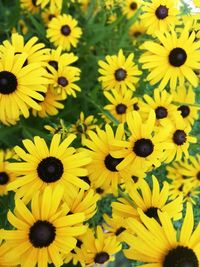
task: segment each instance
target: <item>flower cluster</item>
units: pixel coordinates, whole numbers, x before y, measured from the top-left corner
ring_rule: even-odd
[[[21,0],[14,3],[9,0],[1,4],[0,57],[0,201],[2,209],[0,213],[0,266],[44,267],[53,266],[111,266],[120,266],[121,262],[126,266],[157,267],[200,267],[200,213],[198,208],[200,203],[199,99],[200,63],[200,31],[199,0],[193,0],[195,12],[189,6],[186,1],[170,0]]]

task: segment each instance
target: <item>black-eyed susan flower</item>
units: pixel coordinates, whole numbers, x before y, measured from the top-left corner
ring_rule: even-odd
[[[141,55],[140,62],[144,64],[142,67],[149,70],[149,74],[146,79],[153,85],[159,83],[159,88],[162,89],[169,83],[171,89],[175,89],[177,85],[179,79],[179,85],[183,85],[185,80],[187,80],[196,88],[198,84],[198,78],[193,70],[200,68],[200,42],[195,42],[195,32],[190,32],[190,28],[186,25],[181,32],[180,37],[172,28],[170,32],[157,32],[156,35],[160,43],[152,41],[146,41],[142,46],[142,48],[149,51]]]
[[[187,158],[189,157],[189,153],[188,151],[190,143],[196,143],[197,141],[196,137],[190,135],[191,129],[190,125],[186,124],[183,120],[181,116],[181,118],[176,117],[174,121],[174,125],[172,128],[168,129],[169,131],[169,135],[167,141],[172,143],[170,144],[174,145],[169,149],[166,149],[164,157],[166,157],[164,162],[168,163],[172,161],[173,160],[181,160],[181,159],[183,155]]]
[[[42,101],[37,101],[41,108],[41,110],[32,110],[32,114],[35,116],[37,116],[37,115],[42,118],[50,116],[54,116],[58,114],[59,110],[64,108],[64,104],[61,103],[62,100],[64,100],[62,96],[58,94],[56,94],[52,87],[52,85],[49,85],[47,89],[47,92],[42,94],[44,98],[44,100]]]
[[[85,214],[85,221],[93,217],[97,210],[96,211],[97,205],[97,201],[99,200],[99,196],[95,193],[93,189],[90,189],[86,191],[82,190],[77,190],[75,194],[72,196],[70,196],[67,192],[64,196],[64,198],[69,208],[69,214],[74,214],[82,212]]]
[[[128,196],[130,197],[130,201],[124,198],[119,198],[117,202],[113,202],[112,205],[113,211],[113,215],[119,216],[123,218],[133,217],[139,220],[140,217],[138,212],[138,208],[142,210],[149,218],[153,218],[159,221],[158,215],[158,211],[163,211],[167,212],[169,217],[175,220],[179,220],[182,216],[182,198],[181,196],[172,201],[169,202],[169,184],[165,181],[161,190],[157,178],[154,176],[152,176],[153,184],[152,191],[148,183],[143,179],[142,184],[139,189],[127,188]]]
[[[110,217],[106,214],[105,213],[103,217],[105,222],[103,225],[104,229],[110,234],[114,236],[116,236],[118,241],[123,242],[123,234],[126,229],[127,224],[126,223],[126,219],[120,216],[116,216]]]
[[[128,128],[130,132],[130,138],[126,141],[121,141],[115,140],[113,144],[116,148],[116,151],[111,151],[111,156],[122,159],[117,166],[117,170],[121,170],[130,164],[134,168],[145,171],[152,166],[156,166],[157,167],[161,164],[164,150],[173,147],[170,142],[166,142],[168,135],[168,129],[161,128],[159,132],[155,131],[155,123],[156,117],[154,111],[151,111],[147,120],[143,122],[141,117],[137,111],[133,111],[127,114],[127,120]]]
[[[84,262],[81,262],[81,260],[78,256],[77,251],[79,249],[81,249],[83,242],[82,240],[85,238],[85,234],[81,235],[80,235],[76,237],[77,241],[76,243],[76,247],[72,250],[71,251],[71,252],[64,256],[64,262],[70,264],[71,262],[74,266],[78,265],[78,263],[82,264],[84,267]],[[86,231],[87,233],[87,230]]]
[[[139,71],[137,66],[134,62],[133,60],[134,58],[134,54],[132,53],[126,58],[123,53],[122,49],[120,49],[118,53],[118,55],[114,55],[112,56],[108,55],[106,56],[106,60],[107,62],[100,60],[98,63],[100,67],[99,72],[102,76],[99,77],[99,80],[102,84],[102,86],[104,90],[108,90],[112,89],[125,91],[128,88],[132,90],[133,92],[135,89],[135,85],[138,81],[141,74],[141,71]]]
[[[44,61],[47,59],[47,55],[45,54],[49,51],[48,50],[43,43],[37,43],[39,38],[35,36],[31,38],[26,42],[25,43],[24,36],[17,33],[13,33],[11,36],[11,41],[7,40],[3,41],[2,45],[0,45],[0,54],[6,54],[6,52],[12,49],[14,50],[15,55],[20,55],[21,53],[25,53],[27,57],[25,63],[24,61],[24,66],[28,65],[30,63],[39,63],[43,66],[44,65]]]
[[[54,17],[58,17],[60,15],[61,11],[60,9],[54,6],[54,8],[52,8],[42,9],[42,13],[41,15],[45,25],[47,27],[49,23]]]
[[[141,5],[141,1],[139,0],[124,0],[126,1],[122,1],[122,10],[124,15],[129,19],[133,16],[140,7]]]
[[[82,244],[80,249],[77,249],[77,254],[80,260],[80,262],[82,262],[88,266],[92,266],[95,264],[104,264],[114,260],[114,254],[121,250],[121,246],[118,240],[117,242],[116,236],[113,236],[108,233],[104,233],[102,228],[99,226],[97,226],[96,232],[96,236],[95,238],[95,233],[92,229],[88,229],[86,233],[82,239],[83,244]]]
[[[196,205],[196,201],[198,201],[200,193],[199,188],[192,183],[190,183],[190,179],[186,180],[182,180],[178,179],[177,180],[173,180],[171,184],[170,182],[169,189],[169,199],[173,200],[174,199],[180,196],[183,198],[183,202],[190,202],[194,205]]]
[[[138,40],[139,38],[140,40],[140,37],[144,36],[146,32],[146,28],[145,27],[141,21],[136,21],[138,22],[133,23],[130,28],[129,31],[129,35],[134,45],[135,44],[136,44]]]
[[[183,176],[181,177],[186,177],[187,182],[189,178],[190,183],[193,183],[193,185],[198,186],[200,186],[200,155],[197,154],[196,156],[189,156],[189,158],[181,162],[181,167],[179,171],[179,173]]]
[[[76,97],[76,92],[80,92],[82,90],[81,89],[75,82],[79,81],[80,77],[80,69],[76,67],[68,66],[60,68],[57,70],[52,66],[48,66],[48,69],[50,69],[50,72],[46,74],[46,78],[47,77],[50,84],[54,87],[55,91],[55,93],[60,94],[62,98],[66,98],[68,96],[66,95],[71,95],[74,97]]]
[[[38,13],[40,9],[39,8],[36,4],[36,1],[38,0],[20,0],[20,5],[22,8],[23,9],[26,11],[33,13]]]
[[[47,32],[47,38],[56,46],[61,46],[63,51],[64,50],[70,51],[71,47],[76,47],[80,37],[81,37],[82,33],[82,32],[81,28],[77,26],[78,22],[70,15],[62,14],[64,15],[59,15],[58,17],[54,18],[49,22]]]
[[[108,105],[104,106],[104,109],[109,111],[118,121],[123,123],[126,122],[126,116],[128,112],[132,111],[136,108],[137,110],[139,100],[135,97],[133,97],[133,93],[131,90],[127,89],[122,92],[123,91],[112,90],[111,92],[105,91],[104,92],[105,97],[110,101],[110,104],[106,104]]]
[[[0,104],[1,108],[0,117],[0,121],[5,124],[14,124],[19,118],[21,114],[26,118],[30,117],[29,116],[29,108],[31,107],[39,111],[41,108],[37,102],[37,100],[41,101],[45,98],[39,93],[46,93],[46,85],[48,81],[45,77],[44,79],[45,70],[42,68],[40,63],[31,63],[23,66],[27,59],[27,54],[23,53],[15,55],[14,49],[9,49],[5,52],[0,54]]]
[[[194,106],[195,102],[195,93],[191,85],[187,89],[186,86],[180,86],[176,88],[178,89],[177,90],[172,92],[173,96],[173,103],[174,101],[177,106],[178,104],[177,109],[180,113],[185,122],[189,123],[190,125],[194,125],[193,124],[198,117],[198,112],[199,108],[196,106]]]
[[[155,89],[153,97],[148,96],[150,95],[145,94],[143,97],[146,103],[142,102],[141,101],[140,108],[141,106],[140,111],[145,113],[146,114],[147,114],[153,109],[155,113],[156,117],[156,121],[157,125],[161,125],[166,124],[173,123],[173,121],[175,116],[179,116],[179,112],[177,111],[177,107],[172,103],[173,97],[173,95],[168,93],[166,90],[160,91],[159,89]]]
[[[10,248],[5,257],[7,257],[14,265],[19,264],[24,267],[28,266],[32,267],[36,266],[46,266],[50,263],[52,263],[56,266],[61,266],[63,263],[63,253],[69,253],[76,245],[76,236],[83,234],[86,230],[86,227],[82,225],[84,218],[84,213],[79,213],[70,215],[66,215],[69,209],[66,205],[61,205],[62,196],[64,191],[64,187],[58,186],[53,189],[49,186],[45,188],[45,189],[41,197],[38,192],[32,199],[31,204],[31,211],[26,207],[22,200],[17,199],[15,203],[15,210],[13,214],[10,210],[8,213],[8,220],[15,229],[13,230],[4,230],[2,233],[3,237],[6,241],[7,246]]]
[[[130,168],[123,168],[119,171],[117,168],[118,164],[124,159],[122,158],[116,158],[111,155],[111,151],[113,151],[113,143],[114,139],[121,141],[124,135],[123,125],[120,125],[117,129],[116,133],[114,135],[113,129],[107,124],[105,128],[105,131],[98,128],[96,128],[96,134],[93,130],[88,133],[89,138],[85,140],[85,146],[89,149],[88,153],[91,155],[92,160],[87,166],[89,178],[93,181],[95,181],[96,188],[102,186],[106,188],[111,187],[112,192],[116,195],[118,192],[118,185],[124,180],[132,179],[131,178],[132,173]]]
[[[130,247],[129,249],[124,251],[125,256],[130,259],[138,260],[144,262],[143,267],[149,267],[147,266],[156,267],[168,267],[177,266],[181,267],[186,266],[198,267],[200,263],[199,248],[200,241],[199,240],[199,224],[194,231],[193,229],[194,225],[194,220],[193,215],[192,206],[189,202],[187,205],[186,214],[180,230],[180,234],[177,234],[177,232],[173,226],[171,219],[167,213],[159,212],[159,218],[161,225],[154,220],[149,218],[145,215],[141,213],[141,220],[143,224],[131,218],[127,220],[130,228],[137,232],[137,235],[127,234],[126,242]]]
[[[48,68],[49,65],[55,69],[57,71],[61,68],[63,67],[70,66],[70,65],[78,60],[78,57],[72,53],[62,53],[62,48],[60,45],[58,48],[54,49],[50,49],[47,54],[47,63],[46,67],[47,71],[51,73],[51,68]]]
[[[16,177],[15,173],[10,171],[7,168],[8,163],[9,165],[9,159],[11,159],[15,158],[15,153],[11,150],[2,150],[1,148],[0,153],[0,195],[8,194],[7,193],[7,186],[10,182],[14,181]]]
[[[170,26],[175,24],[178,13],[177,1],[171,0],[164,1],[162,0],[152,0],[149,2],[143,2],[142,9],[143,13],[140,17],[140,18],[144,25],[147,29],[147,33],[149,34],[153,34],[157,31],[160,31],[164,33],[164,32],[168,30]]]
[[[51,6],[55,6],[61,10],[63,2],[63,0],[35,0],[37,5],[41,6],[41,8],[43,8],[47,6],[49,3],[51,9]]]
[[[83,112],[81,112],[78,120],[77,120],[75,124],[71,125],[70,129],[69,127],[69,132],[79,135],[81,138],[81,142],[83,146],[85,142],[85,140],[88,136],[89,131],[94,130],[97,126],[97,119],[92,115],[90,115],[87,117],[86,118]]]
[[[51,144],[49,149],[44,139],[43,139],[38,136],[34,137],[34,142],[28,139],[23,140],[23,143],[26,150],[24,150],[18,146],[14,150],[22,161],[15,163],[10,163],[9,168],[10,170],[14,171],[19,178],[9,184],[9,190],[16,190],[16,197],[22,198],[26,202],[30,201],[33,195],[38,191],[43,191],[48,184],[54,187],[58,184],[61,184],[68,194],[73,194],[76,192],[74,187],[79,188],[88,189],[89,185],[77,177],[80,176],[87,176],[87,171],[83,167],[91,161],[86,152],[76,152],[75,148],[69,146],[76,137],[75,135],[71,134],[60,143],[61,136],[59,134],[55,134],[52,139]]]

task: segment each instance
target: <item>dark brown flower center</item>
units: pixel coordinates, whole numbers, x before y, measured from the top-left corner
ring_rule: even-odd
[[[57,17],[53,14],[49,14],[48,19],[50,21],[55,17]]]
[[[120,235],[120,234],[126,230],[124,227],[121,227],[117,229],[115,233],[116,236]]]
[[[16,76],[12,73],[7,71],[1,71],[0,74],[0,93],[3,94],[10,94],[16,91],[17,90],[17,86],[18,84]]]
[[[37,168],[37,172],[40,179],[47,183],[50,183],[55,182],[61,178],[64,171],[64,168],[62,162],[58,159],[54,157],[47,157],[40,162]]]
[[[52,66],[55,70],[58,70],[58,62],[54,60],[52,60],[47,63]]]
[[[173,139],[174,143],[178,145],[182,145],[186,142],[187,138],[186,137],[186,133],[182,130],[176,130],[174,134],[173,135]]]
[[[70,35],[71,31],[70,27],[67,25],[65,25],[61,27],[61,33],[66,36]]]
[[[158,208],[154,207],[152,207],[148,208],[144,213],[150,218],[154,218],[159,224],[160,222],[158,214]]]
[[[200,170],[196,175],[197,179],[200,180]]]
[[[133,106],[134,110],[138,111],[139,109],[138,103],[135,103]]]
[[[181,110],[181,115],[183,118],[187,117],[190,113],[190,108],[188,106],[184,105],[180,106],[178,109],[180,112]]]
[[[161,20],[165,19],[168,15],[168,8],[166,6],[162,5],[161,5],[156,9],[155,13],[158,19]]]
[[[137,183],[139,179],[137,176],[132,175],[131,178],[134,183]]]
[[[103,194],[104,193],[104,189],[103,189],[99,187],[97,188],[96,189],[96,193],[101,194]]]
[[[80,176],[82,177],[78,177],[89,185],[91,185],[91,181],[90,181],[88,176]]]
[[[167,109],[165,107],[159,106],[161,107],[157,107],[155,110],[157,120],[158,119],[162,119],[166,117],[167,117],[168,113]]]
[[[197,257],[193,250],[187,247],[181,246],[176,246],[178,247],[174,248],[168,252],[163,261],[163,267],[199,267],[199,262]]]
[[[136,10],[137,8],[137,3],[136,2],[132,2],[130,5],[130,9],[132,10]]]
[[[183,65],[186,61],[187,57],[187,55],[184,49],[178,47],[171,50],[171,51],[169,55],[169,61],[171,65],[175,67],[179,67]]]
[[[109,260],[109,254],[105,252],[99,252],[101,253],[97,253],[94,259],[94,262],[97,263],[102,264]]]
[[[8,183],[9,181],[9,175],[5,172],[0,172],[0,185],[4,185]]]
[[[116,168],[119,163],[124,159],[122,158],[113,158],[110,154],[108,155],[107,155],[104,161],[106,168],[112,172],[117,172],[117,169]]]
[[[117,114],[122,114],[126,113],[127,106],[121,103],[122,104],[118,104],[116,107],[116,110]]]
[[[142,139],[137,140],[134,144],[133,150],[137,156],[142,157],[148,157],[151,153],[152,155],[153,149],[154,151],[154,146],[151,140],[149,139],[142,138]]]
[[[32,4],[36,7],[37,0],[32,0]]]
[[[125,79],[127,75],[127,74],[126,70],[125,70],[121,68],[120,68],[116,70],[114,76],[115,74],[115,78],[117,81],[121,81],[125,80]]]
[[[142,33],[143,32],[137,31],[133,33],[133,35],[135,38],[139,37]]]
[[[68,85],[68,80],[63,76],[62,76],[58,78],[58,81],[57,81],[60,86],[65,87]]]
[[[35,248],[40,248],[47,247],[54,241],[56,234],[56,229],[50,222],[46,221],[39,220],[35,222],[33,226],[32,225],[29,231],[29,239],[32,244]]]

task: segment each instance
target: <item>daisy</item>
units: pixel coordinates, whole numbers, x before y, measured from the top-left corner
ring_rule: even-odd
[[[34,13],[38,13],[40,9],[39,8],[36,4],[36,1],[38,0],[20,0],[20,4],[22,8],[23,9],[29,12]]]
[[[56,94],[51,85],[49,85],[46,93],[42,94],[44,98],[44,100],[42,101],[37,101],[41,108],[41,110],[40,111],[32,109],[32,113],[34,116],[38,116],[37,115],[42,118],[50,116],[54,116],[58,114],[59,110],[64,108],[64,106],[60,101],[64,100],[61,95]]]
[[[105,97],[110,101],[110,104],[106,104],[108,105],[104,106],[104,109],[109,111],[118,121],[123,123],[126,122],[126,116],[128,112],[135,110],[137,110],[138,98],[134,97],[133,96],[133,92],[130,90],[127,89],[123,92],[122,92],[115,90],[111,90],[111,92],[105,91],[104,92]]]
[[[14,151],[10,150],[6,149],[8,150],[0,150],[0,196],[7,194],[7,186],[8,184],[16,179],[16,177],[15,173],[8,170],[7,167],[9,163],[9,160],[15,158],[15,154]]]
[[[161,225],[153,219],[148,218],[148,217],[141,213],[141,220],[143,224],[131,218],[127,220],[130,228],[137,232],[137,235],[127,234],[126,242],[131,247],[124,251],[125,256],[130,259],[134,260],[138,260],[145,263],[140,266],[147,267],[168,267],[177,266],[181,267],[186,266],[198,267],[200,263],[200,257],[198,248],[200,243],[199,238],[199,233],[200,223],[193,231],[194,224],[194,220],[193,216],[192,205],[188,203],[184,220],[179,235],[174,228],[170,218],[167,213],[159,212],[159,218],[161,222]]]
[[[196,137],[192,136],[190,136],[191,127],[187,124],[186,125],[181,117],[181,121],[177,116],[174,121],[174,125],[173,127],[169,129],[169,138],[168,136],[167,142],[171,142],[173,146],[165,152],[165,162],[168,163],[172,161],[173,160],[181,160],[181,159],[183,155],[187,158],[189,157],[189,153],[188,151],[190,143],[196,143],[197,141]]]
[[[94,181],[96,187],[100,187],[102,186],[106,188],[110,187],[114,195],[118,194],[118,184],[125,180],[131,179],[132,172],[130,168],[124,168],[119,171],[117,167],[124,158],[116,158],[111,155],[111,151],[113,151],[113,142],[115,137],[117,140],[121,140],[124,135],[123,125],[119,126],[115,134],[110,126],[106,124],[105,131],[98,128],[96,128],[96,133],[91,130],[88,134],[89,138],[85,140],[85,146],[89,149],[88,153],[89,153],[92,159],[91,163],[87,165],[88,172],[89,178],[90,176],[91,181]]]
[[[24,36],[17,33],[13,33],[11,36],[11,41],[7,40],[3,41],[2,45],[0,45],[0,56],[1,58],[1,53],[4,54],[8,51],[12,49],[14,49],[15,56],[16,55],[20,55],[18,54],[25,53],[27,56],[25,63],[24,61],[24,66],[28,65],[30,63],[41,63],[42,66],[44,66],[44,62],[47,58],[47,54],[48,50],[43,43],[38,43],[38,37],[35,36],[31,38],[26,42],[25,43]]]
[[[121,246],[118,240],[117,242],[116,236],[112,236],[108,233],[104,233],[101,227],[97,226],[96,232],[96,236],[95,237],[95,232],[90,229],[89,228],[87,232],[84,236],[82,240],[83,244],[82,244],[80,249],[77,249],[77,254],[80,260],[80,262],[82,262],[88,266],[92,266],[95,264],[102,264],[107,263],[114,260],[114,254],[121,250]]]
[[[147,120],[143,122],[141,117],[137,111],[133,111],[127,114],[127,120],[128,128],[130,132],[130,138],[126,141],[119,141],[115,140],[112,146],[116,146],[116,151],[111,151],[111,156],[122,159],[117,166],[117,170],[120,170],[128,166],[132,165],[132,167],[140,170],[147,171],[147,169],[153,166],[158,167],[163,160],[164,150],[167,149],[172,148],[172,144],[166,141],[168,137],[168,129],[161,128],[159,132],[155,131],[155,121],[156,119],[154,111],[151,111]]]
[[[152,35],[153,34],[157,31],[159,31],[164,32],[168,30],[170,25],[174,25],[176,21],[176,17],[178,14],[177,4],[176,1],[172,0],[166,0],[168,1],[162,0],[152,0],[149,2],[143,2],[143,4],[142,9],[143,13],[140,17],[141,20],[144,25],[147,29],[147,33]]]
[[[172,28],[170,32],[157,32],[156,35],[160,43],[152,41],[147,41],[143,44],[141,48],[147,50],[148,52],[142,54],[140,61],[143,64],[142,69],[148,69],[151,73],[147,76],[147,80],[153,85],[160,82],[159,86],[160,90],[165,88],[169,81],[170,88],[174,90],[177,85],[179,79],[179,85],[183,85],[186,79],[196,88],[198,84],[198,78],[193,70],[200,68],[200,42],[195,42],[195,32],[190,33],[190,29],[187,24],[181,32],[180,37]]]
[[[97,210],[97,201],[99,200],[99,196],[95,193],[93,189],[90,189],[86,191],[82,190],[77,191],[73,196],[68,195],[70,194],[65,194],[64,197],[65,200],[70,210],[69,209],[69,214],[75,214],[81,212],[83,212],[85,215],[85,221],[93,217]]]
[[[186,86],[180,86],[176,88],[178,89],[177,90],[172,92],[173,96],[173,103],[174,101],[177,106],[177,109],[180,113],[184,121],[192,126],[194,123],[198,118],[198,114],[199,108],[196,106],[194,106],[196,101],[195,97],[195,93],[191,85],[187,88]]]
[[[29,108],[31,107],[39,111],[41,108],[37,102],[37,100],[42,101],[44,99],[41,93],[46,93],[46,85],[48,81],[45,77],[44,79],[45,70],[42,68],[40,63],[35,63],[25,64],[27,57],[26,53],[23,53],[15,55],[14,49],[9,49],[4,53],[0,55],[0,104],[1,108],[0,113],[0,121],[4,124],[14,124],[19,118],[21,114],[26,118],[30,117],[29,116]]]
[[[47,63],[46,68],[49,73],[51,73],[51,67],[52,67],[57,71],[63,67],[70,66],[70,65],[78,60],[78,57],[72,53],[62,53],[62,48],[60,45],[58,48],[54,49],[49,49],[47,53],[47,60],[46,58]]]
[[[181,196],[172,201],[169,202],[169,184],[165,181],[163,187],[161,190],[157,178],[154,176],[152,176],[153,184],[152,191],[147,182],[148,181],[143,180],[141,185],[139,189],[135,189],[131,187],[127,189],[128,195],[130,200],[123,198],[119,198],[117,202],[113,202],[112,205],[113,211],[113,215],[119,216],[123,218],[127,218],[131,217],[135,218],[139,220],[140,217],[138,212],[138,208],[142,209],[142,211],[150,218],[154,218],[159,222],[158,211],[163,211],[167,212],[169,217],[175,220],[179,220],[182,216],[182,212],[181,214],[183,208],[182,203],[182,198]]]
[[[76,97],[76,92],[80,92],[82,90],[81,89],[77,84],[73,83],[76,82],[80,80],[80,69],[76,67],[68,66],[60,68],[59,67],[56,71],[55,67],[49,66],[48,65],[48,70],[49,68],[50,72],[46,74],[46,78],[47,77],[50,84],[54,87],[55,91],[55,93],[59,95],[64,99],[68,96],[66,95],[71,95],[74,97]]]
[[[124,0],[126,1],[122,1],[122,8],[123,14],[128,18],[126,19],[130,19],[136,12],[140,7],[141,5],[141,1],[139,0]]]
[[[156,117],[156,122],[158,126],[161,125],[165,125],[165,123],[173,123],[174,118],[175,116],[179,116],[179,112],[177,111],[177,107],[172,103],[173,99],[173,95],[168,93],[166,90],[160,91],[159,89],[155,89],[153,97],[148,96],[150,95],[145,94],[143,97],[145,101],[146,102],[141,103],[140,107],[141,105],[140,111],[145,113],[146,114],[147,114],[153,109],[155,113]]]
[[[91,161],[86,152],[76,152],[75,148],[69,146],[76,137],[75,135],[71,134],[61,142],[61,137],[59,134],[55,134],[52,139],[51,144],[49,149],[44,139],[43,139],[38,136],[34,137],[34,143],[33,141],[26,139],[22,141],[26,150],[22,150],[19,146],[15,147],[15,151],[22,160],[21,162],[11,163],[9,165],[9,169],[16,173],[18,177],[15,181],[9,184],[9,190],[16,190],[16,198],[23,198],[24,202],[29,202],[34,194],[38,191],[43,191],[45,187],[50,184],[54,188],[57,184],[61,184],[63,188],[65,188],[66,193],[73,195],[77,187],[87,190],[89,185],[77,177],[87,175],[87,171],[83,167]]]
[[[15,210],[13,214],[10,210],[8,213],[8,220],[12,226],[17,229],[11,230],[3,230],[2,235],[6,242],[7,246],[9,246],[9,250],[5,256],[7,258],[14,264],[19,264],[23,267],[45,266],[52,262],[56,266],[61,266],[63,263],[63,258],[62,254],[70,252],[76,245],[76,241],[75,237],[84,233],[87,228],[82,225],[84,218],[84,213],[78,213],[74,215],[66,215],[69,209],[66,205],[61,205],[62,197],[64,190],[61,186],[58,186],[53,189],[49,186],[45,188],[44,192],[41,197],[38,192],[32,199],[31,204],[31,211],[26,207],[22,200],[17,199],[15,203]]]
[[[104,90],[108,90],[112,89],[125,91],[128,88],[132,90],[133,92],[135,89],[135,85],[138,81],[141,74],[141,71],[139,71],[137,65],[133,62],[134,57],[133,53],[129,54],[128,58],[125,57],[123,53],[122,49],[120,49],[117,55],[110,56],[110,55],[106,56],[106,60],[107,62],[100,60],[98,63],[100,67],[99,72],[102,76],[99,77],[99,81],[103,83],[102,84]]]
[[[64,50],[70,51],[71,47],[76,47],[80,37],[81,37],[82,33],[82,32],[81,28],[77,26],[78,22],[70,15],[62,14],[64,15],[59,15],[58,17],[54,18],[49,22],[47,32],[47,38],[56,46],[61,46],[63,51]]]

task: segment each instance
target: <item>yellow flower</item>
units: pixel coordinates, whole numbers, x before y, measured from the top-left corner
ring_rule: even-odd
[[[176,20],[176,16],[178,15],[178,10],[177,1],[171,0],[152,0],[149,2],[143,2],[143,4],[142,9],[143,13],[140,17],[141,20],[144,25],[147,29],[147,33],[153,35],[156,31],[160,31],[163,33],[168,30],[170,26],[175,24]]]
[[[172,28],[171,32],[164,32],[166,33],[157,32],[156,35],[160,43],[152,41],[147,41],[143,44],[141,48],[148,51],[141,56],[140,61],[143,65],[142,68],[147,69],[151,72],[147,77],[147,79],[152,85],[156,84],[160,81],[159,88],[164,89],[169,81],[170,88],[174,90],[177,86],[179,79],[179,85],[183,85],[186,79],[196,88],[198,84],[198,78],[193,70],[200,69],[200,42],[195,42],[195,32],[190,33],[190,29],[188,23],[181,32],[180,37]]]
[[[68,15],[65,14],[61,15],[57,16],[59,17],[54,18],[49,22],[47,32],[47,38],[56,46],[61,46],[62,50],[66,50],[69,51],[72,47],[76,47],[79,39],[81,37],[82,33],[82,32],[81,28],[77,27],[78,22],[76,21],[78,20],[73,19],[71,15]]]
[[[128,18],[126,19],[130,19],[136,12],[140,7],[141,5],[141,0],[124,0],[126,1],[122,1],[122,8],[123,14]]]
[[[152,191],[147,182],[148,181],[143,180],[141,185],[139,189],[127,188],[128,195],[129,199],[121,198],[118,199],[118,202],[113,202],[112,205],[113,211],[113,215],[119,216],[123,218],[127,218],[132,217],[138,220],[140,219],[139,212],[140,208],[149,218],[153,218],[159,221],[158,212],[163,211],[167,212],[169,217],[175,220],[179,220],[182,216],[182,198],[181,196],[172,201],[169,202],[169,184],[165,181],[161,191],[157,178],[154,176],[152,176],[153,184]]]
[[[23,161],[9,164],[9,169],[16,173],[19,178],[9,184],[8,190],[16,190],[16,198],[22,198],[26,203],[29,202],[34,194],[39,191],[43,191],[45,187],[50,184],[53,188],[58,184],[63,186],[68,194],[73,195],[76,191],[76,187],[87,190],[90,186],[78,177],[87,175],[87,170],[83,167],[91,161],[86,152],[76,152],[75,148],[69,146],[75,138],[75,135],[71,134],[60,143],[61,136],[59,134],[55,134],[52,139],[51,144],[49,149],[44,139],[43,139],[38,136],[34,137],[34,142],[28,139],[22,140],[26,150],[24,150],[18,146],[14,148],[17,154]]]
[[[23,267],[30,266],[28,267],[41,266],[46,266],[51,262],[56,266],[61,266],[63,263],[63,254],[71,251],[76,245],[76,241],[75,237],[86,232],[86,227],[82,225],[84,218],[84,213],[79,213],[72,215],[66,215],[69,210],[69,208],[61,202],[64,190],[61,186],[58,186],[53,189],[49,186],[45,188],[44,192],[40,197],[39,192],[32,198],[31,205],[31,211],[26,207],[22,200],[18,199],[15,202],[15,208],[14,215],[10,210],[8,213],[8,220],[12,226],[16,228],[15,230],[3,230],[2,235],[9,249],[5,257],[14,264],[19,264]]]
[[[103,264],[114,260],[114,254],[121,250],[121,246],[118,240],[117,242],[116,236],[112,236],[108,233],[104,233],[101,227],[97,225],[96,236],[93,230],[88,228],[87,232],[82,239],[83,245],[82,243],[81,248],[76,250],[77,252],[78,257],[81,263],[85,264],[88,266],[92,266],[95,264]]]
[[[138,260],[144,262],[143,267],[161,267],[184,266],[189,266],[198,267],[200,263],[200,257],[198,248],[200,244],[199,235],[200,223],[193,232],[194,222],[192,206],[189,202],[186,209],[186,213],[180,232],[176,231],[173,226],[171,219],[167,213],[158,212],[158,214],[161,225],[153,219],[149,218],[141,212],[141,223],[131,218],[127,220],[129,227],[137,233],[137,235],[127,234],[126,241],[129,246],[129,249],[125,250],[124,253],[127,258],[134,260]]]
[[[129,54],[127,60],[123,53],[122,49],[120,49],[118,55],[109,56],[106,56],[106,60],[107,62],[100,60],[98,63],[100,67],[99,72],[102,76],[99,77],[99,81],[103,83],[102,84],[104,90],[108,90],[112,89],[125,91],[128,88],[134,91],[135,89],[135,85],[138,81],[141,74],[141,71],[139,71],[137,66],[133,61],[134,57],[133,53]]]

